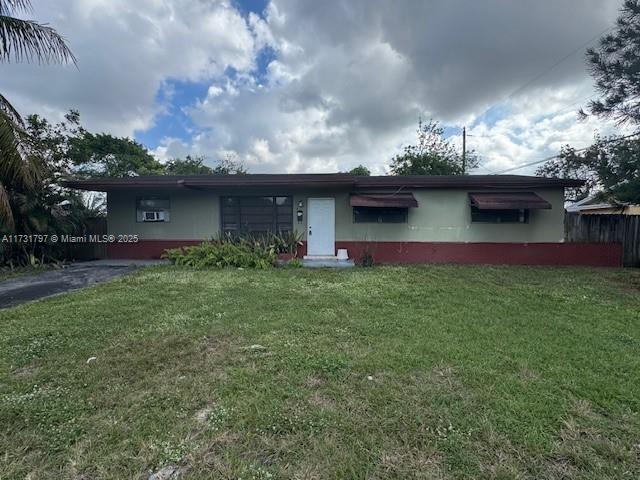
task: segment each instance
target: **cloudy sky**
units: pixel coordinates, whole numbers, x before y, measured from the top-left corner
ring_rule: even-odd
[[[0,64],[0,90],[24,113],[39,113],[55,121],[69,108],[78,109],[88,129],[135,137],[162,159],[189,154],[203,155],[211,165],[228,152],[235,152],[252,173],[287,172],[335,172],[362,164],[383,175],[391,157],[414,139],[418,117],[439,119],[454,142],[460,142],[460,127],[468,126],[468,145],[479,153],[482,166],[474,173],[493,173],[555,154],[565,142],[578,147],[589,145],[596,129],[605,134],[615,132],[612,126],[593,120],[578,123],[575,111],[595,93],[584,64],[584,49],[614,25],[620,0],[544,0],[530,1],[484,0],[432,0],[416,1],[361,0],[329,1],[305,0],[56,0],[33,0],[35,10],[29,17],[52,25],[67,38],[78,59],[78,67]],[[531,166],[513,173],[533,173]]]

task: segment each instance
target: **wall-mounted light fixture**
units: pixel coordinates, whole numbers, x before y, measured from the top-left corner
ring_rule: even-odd
[[[302,223],[303,221],[303,205],[304,205],[302,200],[299,200],[298,202],[298,206],[297,215],[296,213],[298,223]]]

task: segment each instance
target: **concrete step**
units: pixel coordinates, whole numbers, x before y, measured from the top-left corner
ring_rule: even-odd
[[[312,268],[350,268],[355,266],[354,261],[350,259],[346,260],[339,260],[335,257],[313,257],[305,256],[302,261],[303,267]]]

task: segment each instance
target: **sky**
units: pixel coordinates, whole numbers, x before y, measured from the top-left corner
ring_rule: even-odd
[[[480,165],[473,174],[499,173],[558,153],[561,145],[588,146],[596,131],[605,134],[621,133],[614,125],[593,118],[579,122],[575,111],[596,94],[585,64],[584,50],[613,27],[621,2],[617,0],[538,0],[534,2],[495,0],[410,0],[395,2],[384,0],[233,0],[33,0],[34,12],[20,16],[48,23],[64,35],[78,60],[77,68],[71,65],[0,64],[0,90],[23,114],[38,113],[55,122],[69,109],[79,109],[84,127],[142,141],[160,161],[191,154],[203,156],[210,166],[230,154],[242,161],[250,173],[313,173],[345,171],[363,163],[375,174],[386,174],[391,158],[415,140],[418,118],[439,120],[453,143],[460,144],[462,125],[468,128],[467,146],[479,155]],[[532,174],[536,167],[511,170],[515,174]]]

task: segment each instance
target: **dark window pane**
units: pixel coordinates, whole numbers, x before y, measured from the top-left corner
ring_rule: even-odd
[[[354,223],[407,223],[408,209],[406,208],[398,208],[386,207],[382,208],[372,207],[353,207],[354,219]]]
[[[529,211],[525,209],[493,210],[481,210],[472,206],[471,209],[471,219],[473,223],[528,223]]]
[[[293,202],[291,197],[281,196],[277,197],[257,196],[255,197],[223,197],[221,210],[223,231],[230,233],[264,234],[270,232],[291,231],[293,227]]]

